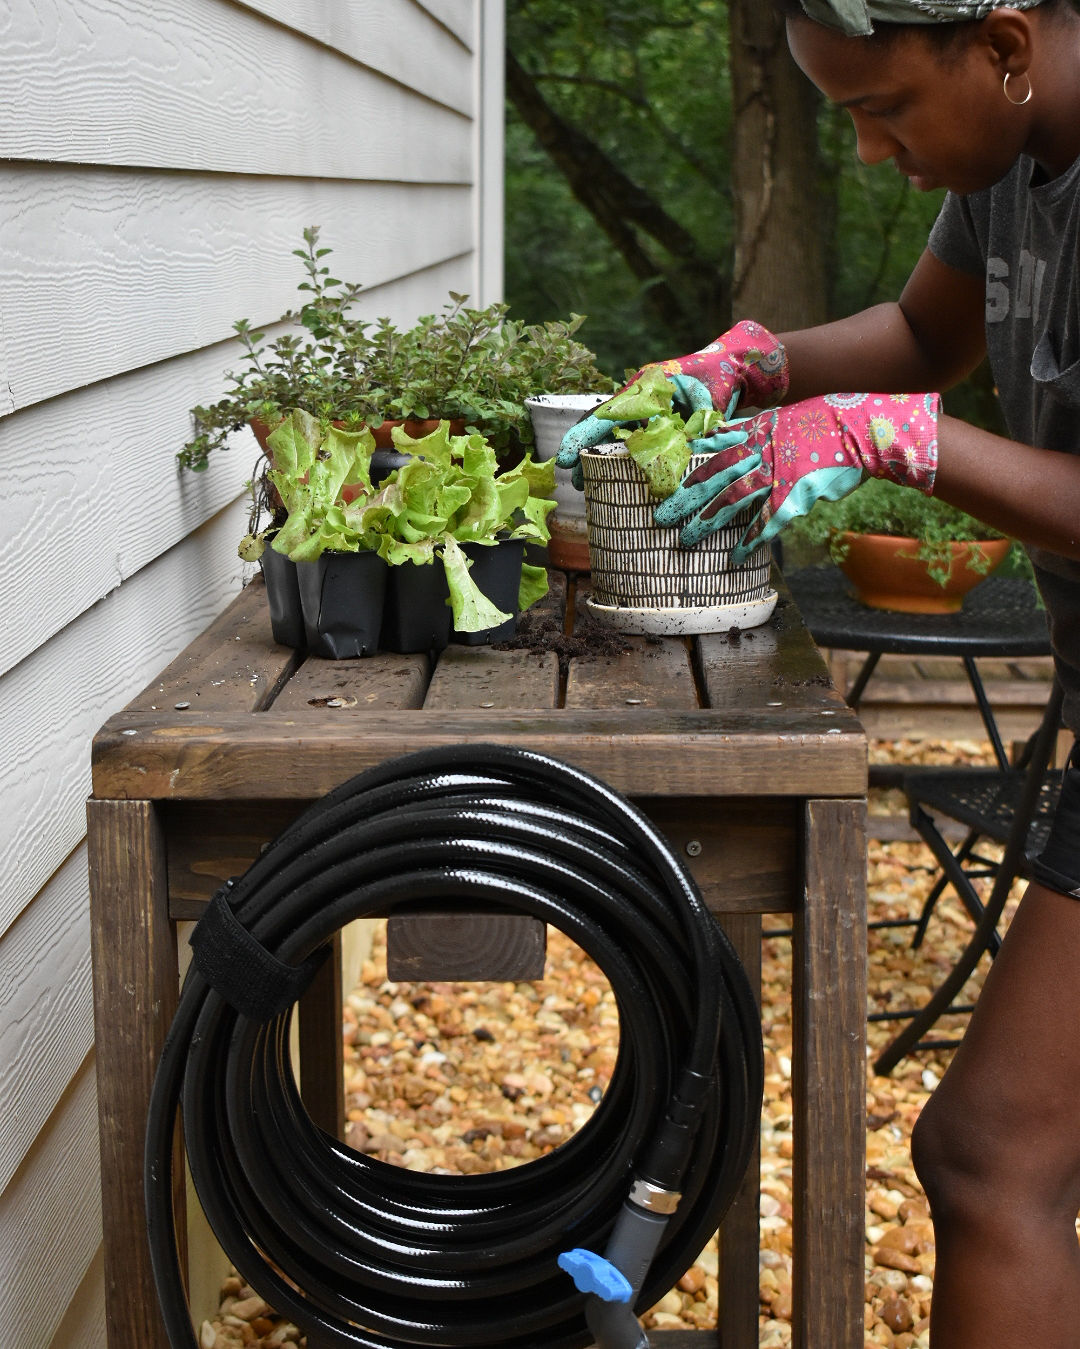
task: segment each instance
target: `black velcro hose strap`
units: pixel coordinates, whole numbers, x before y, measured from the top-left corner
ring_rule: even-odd
[[[582,1349],[594,1341],[585,1319],[586,1298],[556,1262],[571,1247],[603,1252],[637,1174],[682,1192],[634,1304],[644,1311],[675,1283],[709,1239],[734,1196],[758,1137],[763,1075],[760,1017],[746,974],[677,854],[638,809],[591,775],[534,752],[481,743],[422,751],[383,764],[331,792],[285,830],[229,890],[227,910],[260,951],[298,971],[349,921],[398,913],[498,911],[528,913],[559,928],[597,963],[611,985],[619,1013],[619,1049],[611,1081],[590,1120],[557,1149],[524,1165],[484,1175],[425,1174],[383,1163],[318,1130],[304,1110],[289,1063],[289,1008],[262,1020],[239,1012],[195,963],[188,974],[155,1078],[147,1126],[145,1169],[147,1228],[157,1289],[171,1349],[196,1349],[176,1245],[171,1160],[177,1109],[181,1109],[191,1179],[218,1241],[240,1273],[269,1304],[323,1344],[365,1349],[408,1349],[418,1345],[475,1349]]]
[[[307,989],[330,952],[328,946],[298,966],[284,963],[257,941],[237,919],[227,897],[235,883],[230,881],[215,893],[188,940],[193,952],[193,963],[207,984],[217,992],[238,1012],[256,1021],[269,1021],[291,1007]]]

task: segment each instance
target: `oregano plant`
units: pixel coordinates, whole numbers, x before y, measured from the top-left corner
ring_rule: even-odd
[[[535,393],[614,391],[616,383],[596,367],[594,353],[575,336],[585,319],[581,315],[531,326],[509,318],[506,304],[496,303],[480,310],[468,307],[468,296],[452,292],[440,313],[422,316],[411,328],[400,329],[388,318],[366,319],[357,312],[363,287],[334,278],[326,258],[333,250],[319,244],[320,228],[314,225],[303,230],[303,247],[292,251],[303,265],[303,304],[280,317],[293,328],[269,340],[245,318],[232,325],[242,350],[238,368],[228,374],[229,388],[220,400],[192,408],[194,435],[177,455],[182,469],[205,470],[211,454],[227,446],[228,435],[256,417],[272,426],[297,409],[350,428],[409,418],[463,419],[468,432],[480,432],[499,453],[524,452],[534,441],[525,398]]]

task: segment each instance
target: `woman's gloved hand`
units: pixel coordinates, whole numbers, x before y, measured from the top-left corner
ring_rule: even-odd
[[[680,542],[692,547],[754,502],[760,505],[731,555],[732,564],[741,564],[758,544],[770,541],[793,519],[806,514],[819,499],[838,500],[853,490],[865,475],[888,478],[931,495],[937,466],[937,431],[941,397],[936,393],[904,394],[837,393],[814,398],[730,422],[719,435],[726,438],[716,454],[686,477],[676,492],[658,505],[653,516],[658,525],[681,528]],[[694,453],[709,452],[708,438],[692,443]],[[740,434],[740,443],[731,444],[733,435]]]
[[[642,367],[624,389],[650,369],[659,369],[675,387],[674,407],[686,420],[696,410],[724,409],[730,414],[736,406],[764,408],[775,406],[785,394],[789,380],[785,348],[773,334],[757,322],[743,320],[700,351]],[[580,452],[611,438],[612,429],[620,424],[592,413],[564,434],[556,462],[560,467],[572,469],[573,484],[580,489]]]

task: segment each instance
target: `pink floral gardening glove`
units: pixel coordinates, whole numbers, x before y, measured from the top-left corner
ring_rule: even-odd
[[[936,393],[905,394],[837,393],[818,397],[729,422],[716,436],[724,447],[686,477],[678,489],[655,508],[654,519],[661,526],[681,527],[680,542],[692,547],[753,503],[759,503],[753,518],[730,556],[738,566],[758,544],[770,541],[792,520],[807,513],[818,499],[837,500],[854,490],[865,475],[887,478],[932,494],[937,464],[937,431],[941,397]],[[708,453],[711,441],[707,437],[691,443],[693,453]]]
[[[786,349],[770,331],[752,320],[743,320],[698,352],[642,367],[624,389],[649,369],[659,369],[674,386],[674,407],[687,419],[693,411],[715,409],[731,414],[735,407],[771,408],[781,400],[789,387]],[[614,426],[621,424],[591,414],[571,428],[563,438],[557,460],[559,466],[580,474],[580,453],[610,438]],[[575,485],[582,486],[575,476]]]

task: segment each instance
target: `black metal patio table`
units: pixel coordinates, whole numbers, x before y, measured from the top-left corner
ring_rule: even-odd
[[[958,657],[963,663],[999,766],[1006,769],[1009,761],[975,660],[980,657],[1007,659],[1050,655],[1050,645],[1045,611],[1039,607],[1035,587],[1025,578],[990,577],[968,594],[960,611],[947,614],[911,614],[872,608],[856,599],[840,569],[830,566],[791,570],[784,575],[801,614],[818,647],[868,653],[845,701],[855,709],[882,654]]]

